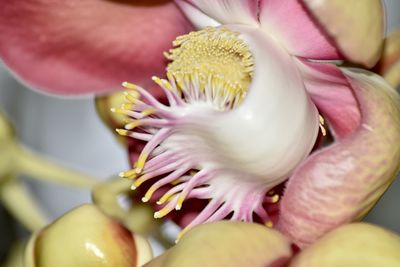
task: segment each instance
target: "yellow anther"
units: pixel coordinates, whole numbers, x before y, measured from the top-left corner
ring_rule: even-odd
[[[327,132],[324,126],[325,122],[324,118],[320,115],[319,118],[320,123],[319,125],[321,132],[323,136],[326,136]]]
[[[122,104],[120,108],[123,109],[127,110],[131,110],[133,109],[135,105],[131,103],[125,103],[123,104]]]
[[[320,124],[324,125],[325,121],[323,117],[320,115],[319,114],[319,118]]]
[[[131,121],[124,126],[126,130],[131,130],[141,125],[141,121],[139,120],[135,120]]]
[[[124,129],[115,129],[115,130],[119,135],[123,136],[127,136],[129,133],[129,131]]]
[[[126,93],[125,95],[125,99],[129,102],[133,104],[135,104],[136,103],[139,96],[140,95],[136,96],[129,93]]]
[[[274,194],[276,195],[272,196],[271,200],[272,202],[273,203],[277,203],[279,201],[280,197],[278,194]]]
[[[161,218],[165,216],[170,212],[171,212],[172,209],[168,207],[164,207],[164,208],[154,213],[154,218],[156,219]]]
[[[134,183],[135,187],[138,187],[145,182],[148,178],[148,177],[149,176],[143,175],[137,179]]]
[[[325,128],[323,128],[325,127],[321,125],[319,126],[321,131],[321,132],[323,136],[326,136],[327,133]]]
[[[210,28],[212,27],[178,37],[173,43],[175,47],[165,54],[166,58],[172,61],[167,68],[167,76],[169,80],[173,77],[181,90],[186,90],[186,84],[195,83],[199,89],[204,91],[210,81],[214,88],[218,89],[222,95],[229,95],[232,99],[236,97],[242,99],[247,90],[252,78],[254,62],[253,57],[247,44],[239,37],[239,33],[237,33],[225,28]],[[167,87],[164,81],[154,77],[155,82]]]
[[[268,228],[272,228],[273,226],[273,222],[271,221],[266,222],[265,224]]]
[[[143,110],[141,113],[143,117],[145,117],[156,113],[156,110],[152,108],[148,108],[148,109]]]
[[[148,157],[148,155],[143,153],[141,153],[136,163],[135,164],[136,170],[139,175],[141,173],[143,169],[145,164]]]
[[[158,78],[160,77],[154,76],[153,75],[152,79],[155,83],[161,87],[165,87],[164,88],[171,89],[171,86],[168,88],[167,88],[168,86],[169,83],[165,80]]]
[[[184,201],[187,195],[186,194],[184,195],[181,194],[178,199],[177,202],[177,203],[175,207],[176,210],[180,210],[182,207]]]
[[[131,170],[119,173],[119,176],[122,178],[133,179],[137,177],[137,174],[134,169],[132,170]]]
[[[157,189],[156,187],[153,186],[155,185],[151,186],[147,192],[146,193],[144,197],[144,198],[148,200],[151,199],[152,196]]]
[[[125,109],[121,108],[111,108],[111,110],[110,108],[111,112],[123,115],[129,115],[130,110]]]
[[[126,88],[127,89],[135,90],[137,89],[137,85],[130,83],[126,81],[122,83],[122,86]]]
[[[167,193],[163,195],[157,202],[158,205],[161,205],[169,201],[176,196],[176,194],[170,193],[169,194]]]

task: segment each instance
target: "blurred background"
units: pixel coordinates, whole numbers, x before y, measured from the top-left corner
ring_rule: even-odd
[[[47,96],[28,89],[15,79],[0,62],[0,108],[14,124],[19,139],[28,147],[52,160],[74,169],[96,176],[100,180],[108,177],[128,168],[127,158],[124,150],[115,140],[111,132],[102,124],[95,111],[93,99],[89,98],[83,99],[64,99]],[[40,202],[45,212],[53,219],[59,216],[73,207],[85,202],[90,202],[90,192],[83,190],[79,190],[48,183],[38,182],[25,177],[31,191]],[[400,181],[398,178],[369,215],[366,220],[396,231],[400,233],[400,209],[398,205],[400,201]],[[400,27],[400,0],[385,0],[388,19],[388,33]],[[7,214],[0,205],[0,223],[2,240],[12,239],[11,231],[5,230],[17,227],[11,220],[7,219]],[[4,229],[8,234],[4,235]]]

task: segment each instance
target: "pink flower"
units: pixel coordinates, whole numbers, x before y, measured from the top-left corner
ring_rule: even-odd
[[[173,61],[168,70],[168,80],[154,79],[165,91],[170,105],[162,104],[140,87],[126,84],[136,90],[127,96],[132,103],[120,110],[134,118],[121,133],[148,142],[135,169],[124,173],[125,177],[136,178],[135,186],[145,181],[155,182],[152,191],[172,182],[176,185],[161,202],[168,203],[160,216],[175,208],[179,209],[186,198],[204,198],[211,201],[190,226],[227,217],[251,222],[255,216],[267,223],[272,219],[264,208],[277,200],[277,195],[264,197],[275,186],[289,178],[279,206],[280,213],[274,225],[300,246],[305,246],[337,226],[361,218],[374,204],[398,173],[400,158],[399,97],[379,76],[365,71],[339,68],[334,64],[346,60],[372,67],[379,58],[383,35],[382,7],[380,1],[310,0],[219,0],[185,1],[177,0],[178,4],[197,28],[211,27],[197,33],[197,41],[190,35],[177,40],[176,47],[167,56]],[[0,12],[0,56],[16,75],[33,87],[49,93],[71,95],[109,92],[118,89],[120,81],[131,80],[148,88],[151,75],[161,75],[165,64],[161,51],[167,51],[173,38],[192,28],[172,1],[70,1],[32,0],[8,1],[2,0]],[[319,129],[324,129],[320,115],[325,118],[336,142],[309,155],[316,141]],[[230,48],[240,53],[238,57],[214,48],[206,39],[216,41],[217,47]],[[204,85],[210,76],[213,83],[208,92]],[[138,126],[144,129],[136,133],[131,130]],[[198,40],[200,51],[192,50]],[[209,44],[209,49],[197,54]],[[143,199],[150,199],[151,191]]]
[[[33,88],[53,94],[66,95],[99,94],[115,90],[119,90],[121,81],[132,79],[140,83],[150,81],[151,75],[163,73],[166,62],[161,53],[168,49],[172,40],[177,36],[190,30],[191,26],[172,1],[162,0],[145,0],[131,1],[109,0],[92,0],[86,1],[74,0],[68,1],[46,0],[33,0],[11,1],[2,0],[0,12],[0,56],[13,73]]]
[[[152,78],[164,92],[168,100],[168,105],[163,104],[141,87],[126,82],[128,103],[115,111],[130,116],[132,120],[118,133],[147,142],[132,170],[121,173],[122,178],[134,179],[133,190],[145,183],[152,185],[143,197],[144,202],[151,200],[154,194],[172,183],[172,188],[157,197],[157,203],[164,206],[154,214],[157,219],[174,210],[180,210],[187,199],[207,199],[207,206],[191,221],[186,230],[198,224],[227,218],[246,221],[260,220],[269,225],[273,224],[300,246],[306,246],[335,227],[361,218],[373,205],[395,177],[399,169],[400,149],[396,141],[400,136],[400,129],[396,123],[400,115],[399,96],[381,77],[363,70],[338,68],[334,63],[347,59],[371,66],[378,60],[381,45],[383,26],[380,1],[370,1],[360,9],[358,4],[345,4],[357,14],[339,13],[344,4],[342,1],[197,1],[176,1],[200,31],[176,38],[173,49],[165,55],[171,62],[167,69],[167,79]],[[316,141],[319,129],[325,132],[323,116],[327,120],[334,143],[308,156]],[[280,213],[276,221],[268,215],[267,205],[279,201],[272,189],[289,178],[280,205]]]

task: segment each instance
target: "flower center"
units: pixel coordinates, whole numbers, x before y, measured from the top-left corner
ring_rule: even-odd
[[[199,31],[190,33],[179,37],[173,42],[174,48],[164,55],[171,61],[167,68],[167,73],[174,78],[180,90],[190,90],[190,83],[195,82],[197,87],[202,94],[210,94],[210,97],[223,96],[235,106],[241,102],[245,96],[252,78],[254,63],[253,57],[248,46],[243,40],[239,38],[239,33],[230,30],[226,28],[213,28],[209,27]],[[208,88],[212,88],[216,92],[204,92]],[[222,104],[220,107],[224,108]]]
[[[255,28],[238,27],[240,34],[224,28],[215,29],[210,28],[179,37],[174,43],[174,47],[166,56],[172,61],[167,68],[167,79],[153,78],[167,96],[168,104],[162,104],[143,88],[129,83],[122,84],[127,88],[126,99],[128,103],[115,110],[132,118],[123,129],[117,129],[120,134],[147,142],[132,170],[122,172],[120,176],[133,180],[132,190],[146,183],[152,183],[142,200],[146,202],[152,200],[155,192],[161,188],[169,188],[156,202],[163,207],[153,215],[159,219],[173,210],[180,210],[185,200],[193,198],[208,200],[208,204],[190,224],[189,228],[201,223],[223,219],[229,217],[233,220],[253,221],[256,217],[270,226],[271,221],[264,207],[267,203],[277,203],[278,195],[266,195],[271,189],[285,180],[312,149],[318,132],[319,118],[317,110],[305,92],[303,81],[291,56],[270,37],[262,34]]]

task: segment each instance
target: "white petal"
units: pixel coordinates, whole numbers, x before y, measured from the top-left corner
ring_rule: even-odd
[[[195,28],[200,29],[207,27],[215,27],[220,26],[220,23],[213,19],[191,4],[187,3],[186,1],[180,0],[176,0],[177,5],[178,5],[188,18]]]
[[[235,0],[237,1],[227,0],[176,0],[184,12],[192,22],[194,22],[195,26],[205,24],[206,21],[205,17],[208,16],[222,24],[237,24],[258,25],[258,1],[250,0]],[[197,12],[192,9],[197,9],[201,12]],[[206,24],[208,26],[216,26],[211,24]]]
[[[219,126],[216,133],[219,137],[220,150],[224,152],[226,156],[240,163],[240,168],[256,175],[277,179],[285,177],[309,154],[317,137],[319,125],[318,111],[307,95],[302,78],[290,55],[272,39],[255,28],[235,26],[232,30],[241,32],[243,38],[249,45],[254,57],[255,63],[254,77],[250,86],[249,92],[241,106],[230,112],[225,113],[218,122]]]

